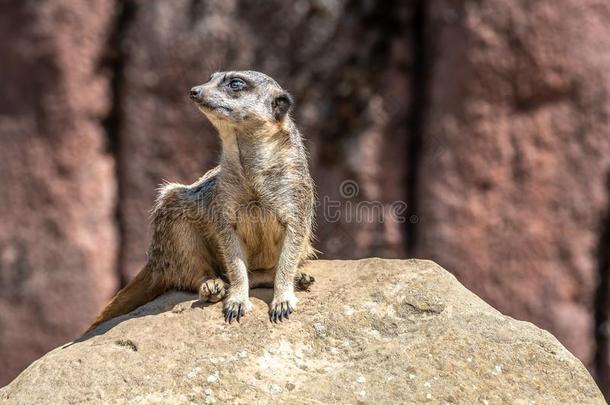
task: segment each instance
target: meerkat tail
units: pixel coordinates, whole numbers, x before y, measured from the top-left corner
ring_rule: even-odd
[[[154,283],[151,270],[147,264],[128,285],[119,291],[96,319],[87,329],[85,333],[90,331],[102,323],[113,318],[126,314],[151,301],[163,293],[166,289],[158,283]]]

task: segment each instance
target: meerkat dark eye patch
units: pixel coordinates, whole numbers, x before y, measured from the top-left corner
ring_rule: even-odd
[[[278,121],[282,119],[286,116],[289,111],[292,104],[292,100],[291,96],[287,93],[283,93],[274,98],[272,102],[272,109],[274,117]]]
[[[243,90],[247,87],[247,85],[245,81],[239,78],[232,78],[227,82],[226,86],[230,89],[234,91],[238,91]]]

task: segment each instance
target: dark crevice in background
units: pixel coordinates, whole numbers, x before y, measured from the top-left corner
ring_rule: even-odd
[[[189,13],[189,20],[191,28],[195,26],[201,19],[205,11],[205,3],[201,0],[191,0],[190,4]]]
[[[428,94],[431,67],[427,32],[428,22],[427,0],[416,0],[414,8],[412,31],[413,68],[411,86],[411,103],[409,115],[409,140],[407,158],[407,177],[406,182],[408,215],[406,223],[407,227],[406,250],[409,257],[414,257],[416,253],[418,234],[419,213],[418,208],[418,182],[420,161],[423,145],[426,115],[429,101]]]
[[[595,331],[596,349],[594,361],[594,373],[598,384],[608,401],[610,398],[610,338],[609,334],[610,330],[610,202],[605,217],[602,223],[597,255],[598,255],[598,283],[595,299]],[[608,197],[610,201],[610,174],[607,181]]]
[[[111,79],[110,89],[111,93],[111,109],[103,124],[107,136],[109,153],[113,156],[115,167],[115,179],[117,186],[117,191],[115,213],[118,238],[117,244],[118,248],[116,263],[116,270],[120,288],[124,287],[128,282],[123,266],[125,252],[124,248],[125,230],[125,215],[122,208],[122,202],[124,193],[123,172],[123,160],[121,144],[121,129],[123,121],[122,93],[125,63],[125,54],[121,42],[127,28],[135,16],[135,4],[131,1],[125,0],[116,2],[118,11],[114,22],[114,26],[108,39],[105,56],[102,65],[109,72]]]
[[[325,106],[322,121],[326,123],[319,134],[321,144],[318,158],[321,165],[325,167],[332,167],[347,159],[344,155],[344,141],[357,133],[370,124],[370,117],[367,113],[369,106],[371,93],[376,92],[385,76],[390,61],[392,40],[399,37],[408,40],[405,36],[405,28],[407,21],[401,20],[402,10],[408,7],[398,0],[389,0],[381,2],[374,2],[358,0],[351,0],[346,3],[344,12],[347,17],[343,19],[326,45],[320,49],[319,54],[329,51],[336,42],[346,42],[345,33],[348,32],[359,38],[358,47],[351,52],[344,55],[339,55],[334,69],[328,71],[324,69],[315,71],[307,77],[309,82],[321,82],[332,83],[349,91],[331,92]],[[349,173],[350,178],[357,178],[356,173]]]

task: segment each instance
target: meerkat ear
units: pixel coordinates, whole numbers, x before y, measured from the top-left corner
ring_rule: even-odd
[[[292,97],[288,93],[284,92],[274,98],[272,102],[272,108],[273,114],[275,119],[279,121],[285,117],[288,113],[293,103]]]

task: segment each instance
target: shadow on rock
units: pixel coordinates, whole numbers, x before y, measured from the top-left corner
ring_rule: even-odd
[[[171,291],[127,314],[112,319],[101,324],[97,327],[71,342],[61,347],[63,350],[75,344],[86,341],[93,337],[105,334],[105,333],[121,323],[128,320],[148,316],[154,316],[166,312],[172,312],[179,313],[188,308],[195,308],[204,309],[208,307],[213,306],[218,303],[203,302],[197,298],[197,294],[177,291]],[[269,305],[273,297],[273,288],[257,288],[250,290],[250,297],[254,299],[258,299]],[[191,301],[191,305],[184,305]]]

